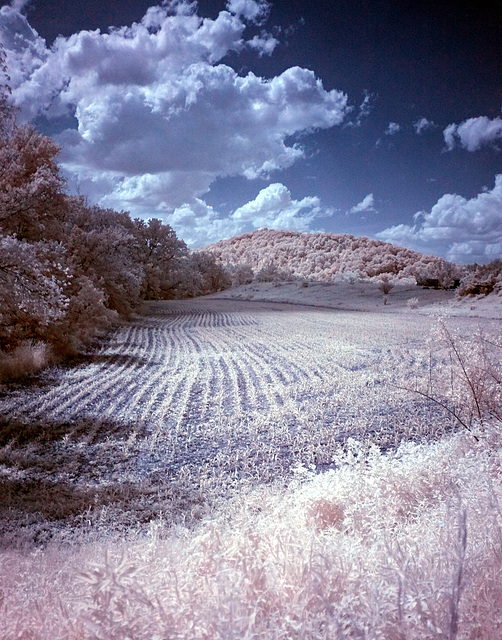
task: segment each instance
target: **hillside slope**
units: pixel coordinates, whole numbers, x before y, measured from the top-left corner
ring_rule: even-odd
[[[213,253],[218,261],[230,267],[249,266],[255,273],[262,269],[273,268],[287,272],[296,277],[322,281],[332,281],[336,275],[352,273],[359,277],[373,277],[385,273],[401,277],[405,277],[431,273],[449,266],[443,259],[423,254],[377,240],[345,234],[319,233],[306,233],[263,229],[248,233],[209,245],[203,250]]]

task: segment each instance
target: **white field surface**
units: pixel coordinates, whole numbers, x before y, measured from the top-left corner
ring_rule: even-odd
[[[437,290],[419,287],[415,283],[414,279],[395,280],[395,286],[385,298],[379,287],[378,278],[374,280],[358,281],[351,284],[341,279],[338,283],[311,282],[304,288],[299,282],[255,283],[235,287],[208,297],[215,298],[229,298],[245,300],[286,302],[290,304],[296,304],[330,308],[339,310],[389,314],[410,313],[409,301],[416,298],[416,306],[413,310],[414,314],[450,317],[462,317],[496,319],[502,319],[502,296],[468,296],[461,298],[457,297],[454,291]]]
[[[143,316],[118,329],[84,362],[76,367],[48,372],[39,384],[4,393],[0,406],[2,420],[30,433],[25,441],[5,443],[0,452],[1,517],[0,638],[236,639],[379,638],[387,639],[502,638],[502,483],[502,440],[495,424],[476,431],[478,439],[459,427],[438,405],[397,387],[429,374],[431,344],[437,370],[448,364],[448,356],[435,341],[438,314],[444,316],[452,332],[470,336],[480,326],[491,335],[500,335],[500,299],[456,302],[452,293],[406,288],[390,292],[386,306],[375,284],[303,286],[250,285],[195,300],[148,303]],[[410,310],[406,300],[417,296],[419,307]]]

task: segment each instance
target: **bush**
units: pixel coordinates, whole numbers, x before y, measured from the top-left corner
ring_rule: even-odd
[[[394,288],[394,284],[390,279],[388,275],[385,274],[381,276],[379,283],[379,288],[384,294],[385,295],[389,294],[392,289]]]
[[[454,288],[459,283],[462,271],[460,267],[457,265],[439,258],[416,270],[415,275],[416,281],[419,286],[446,289]]]
[[[502,260],[495,260],[486,265],[468,265],[467,272],[461,280],[457,292],[458,296],[475,295],[487,295],[493,292],[500,294],[502,291]]]
[[[430,342],[429,352],[416,360],[417,373],[415,381],[410,384],[398,383],[399,388],[414,392],[439,406],[467,430],[471,430],[474,425],[482,426],[489,421],[502,422],[502,339],[500,334],[490,334],[480,329],[472,336],[465,337],[459,332],[448,327],[444,321],[440,320]]]
[[[232,286],[246,285],[252,283],[254,279],[254,274],[253,270],[250,265],[246,264],[242,264],[232,267],[228,267],[227,270],[229,273],[232,280]]]
[[[47,344],[40,342],[25,341],[9,353],[0,352],[0,382],[11,382],[34,374],[47,366],[51,360],[51,351]]]
[[[255,280],[257,282],[264,282],[262,283],[271,282],[288,282],[294,280],[294,277],[289,269],[279,269],[273,262],[268,262],[256,273]]]

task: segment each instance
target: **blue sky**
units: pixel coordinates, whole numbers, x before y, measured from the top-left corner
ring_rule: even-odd
[[[66,0],[13,0],[0,8],[0,40],[6,50],[14,102],[20,107],[20,119],[34,123],[63,147],[60,158],[70,188],[102,206],[129,211],[135,217],[161,217],[193,248],[261,227],[367,235],[461,262],[486,262],[502,256],[502,5],[482,2],[460,12],[458,5],[417,0],[414,4],[392,0],[287,1],[243,0],[156,3],[140,0],[70,2]]]

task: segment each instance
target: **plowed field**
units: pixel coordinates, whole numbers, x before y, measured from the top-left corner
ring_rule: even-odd
[[[365,416],[373,425],[397,403],[404,412],[411,409],[409,398],[400,403],[391,388],[381,388],[386,374],[381,365],[392,355],[401,361],[403,352],[422,346],[434,320],[424,317],[350,313],[278,304],[250,303],[222,300],[199,299],[179,302],[151,303],[146,316],[118,330],[89,362],[62,373],[54,384],[44,388],[18,392],[2,401],[1,409],[3,417],[50,421],[69,421],[91,419],[140,424],[164,440],[181,437],[185,444],[197,436],[211,437],[211,429],[221,427],[223,422],[248,421],[251,416],[260,422],[286,419],[294,432],[308,420],[310,433],[325,427],[344,430],[365,427],[362,423],[355,424],[351,418]]]
[[[149,303],[144,315],[117,330],[79,366],[50,371],[44,384],[7,392],[0,401],[0,417],[15,436],[29,428],[32,442],[14,450],[8,445],[0,451],[0,470],[4,478],[16,478],[7,505],[19,502],[19,495],[26,495],[23,483],[30,483],[29,497],[36,502],[22,508],[31,512],[54,513],[45,503],[56,504],[62,490],[76,492],[65,512],[81,513],[84,507],[95,509],[105,505],[115,526],[125,504],[137,516],[138,505],[124,493],[127,486],[143,501],[145,482],[155,485],[144,520],[164,510],[166,490],[179,508],[226,495],[231,487],[250,482],[267,482],[286,477],[300,467],[329,468],[337,450],[351,437],[376,443],[383,449],[396,446],[402,439],[436,436],[453,425],[434,403],[391,386],[392,378],[416,374],[415,358],[423,351],[436,318],[426,315],[350,312],[295,305],[203,298],[194,300]],[[109,491],[105,497],[96,497],[93,487]],[[474,320],[465,318],[460,320],[472,331]],[[110,510],[110,502],[118,501],[119,511]],[[38,500],[34,487],[45,487]],[[172,498],[173,487],[182,492]],[[88,492],[82,499],[81,488]]]

